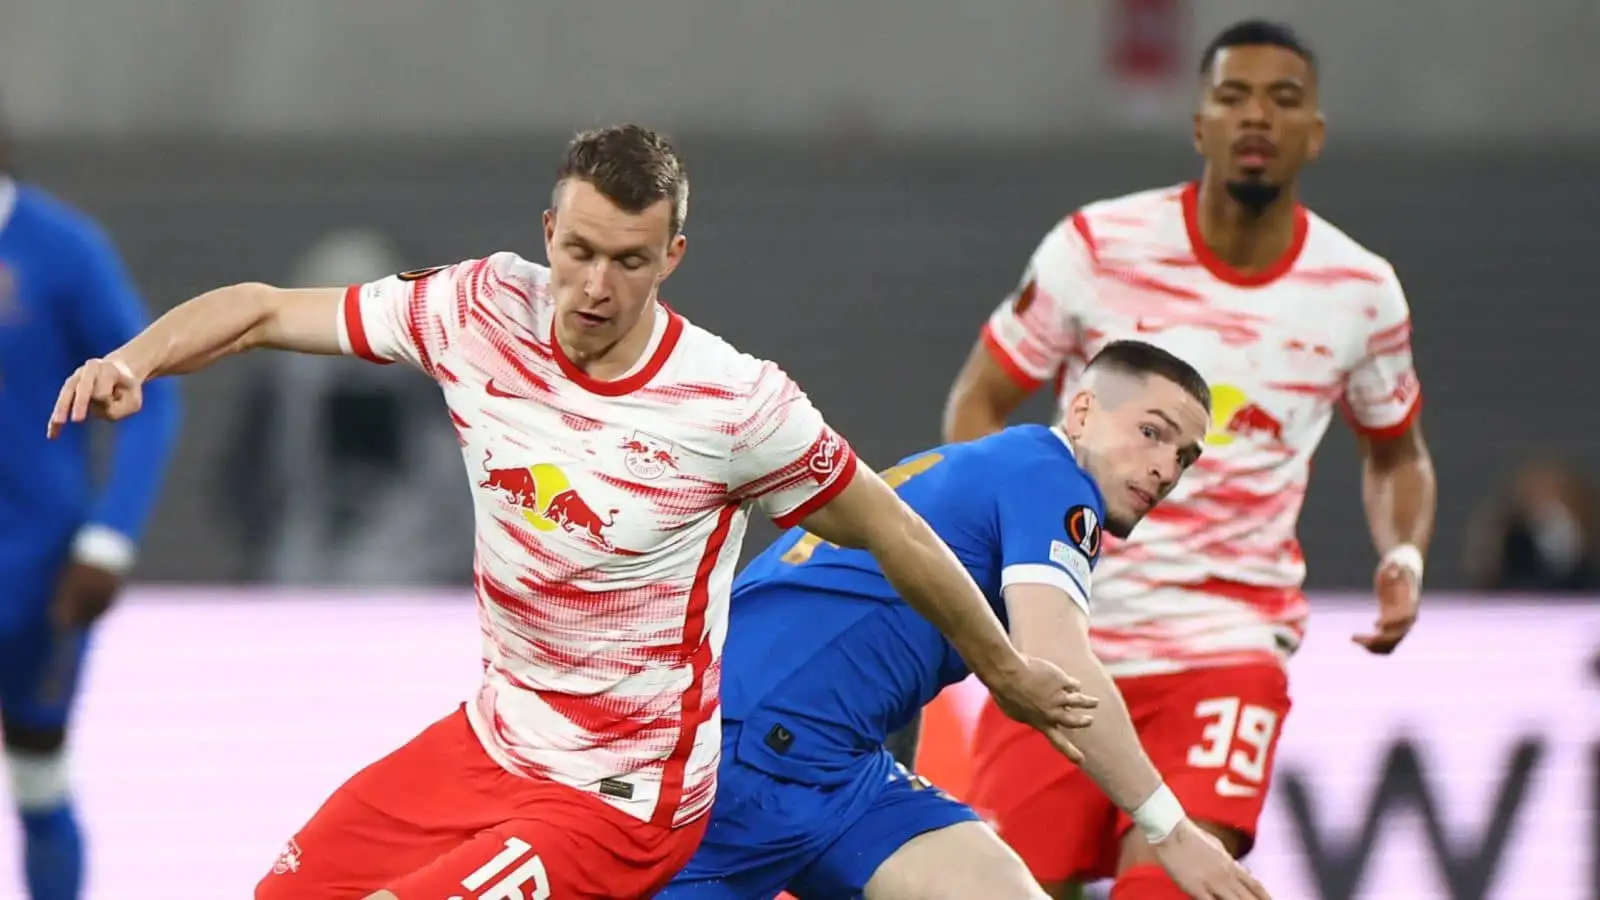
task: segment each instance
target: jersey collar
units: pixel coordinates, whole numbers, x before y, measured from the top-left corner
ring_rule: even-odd
[[[17,187],[15,182],[11,177],[0,176],[0,231],[3,231],[9,222],[14,211],[17,199]]]
[[[1076,459],[1076,453],[1070,439],[1063,428],[1059,425],[1055,425],[1050,428],[1051,432],[1058,438],[1065,448],[1069,455]]]
[[[569,359],[556,337],[554,317],[551,323],[550,340],[554,356],[560,368],[569,381],[590,392],[604,397],[620,397],[638,390],[650,382],[661,370],[677,345],[684,329],[683,318],[664,303],[659,303],[658,317],[665,317],[665,324],[658,341],[652,350],[647,346],[644,365],[636,367],[628,374],[616,380],[604,381],[592,378]]]

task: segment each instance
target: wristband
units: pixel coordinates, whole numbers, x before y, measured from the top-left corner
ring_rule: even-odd
[[[1187,817],[1182,805],[1170,788],[1162,783],[1152,795],[1129,815],[1141,830],[1147,841],[1152,845],[1157,844],[1169,837]]]
[[[136,557],[136,548],[134,542],[123,534],[103,525],[86,525],[76,535],[71,548],[72,559],[76,562],[121,575],[131,569]]]
[[[1414,544],[1406,543],[1396,546],[1383,556],[1382,562],[1384,566],[1392,565],[1400,568],[1412,575],[1415,581],[1420,585],[1424,569],[1424,559],[1420,550]]]
[[[130,381],[138,382],[140,379],[136,378],[128,365],[122,360],[111,357],[106,357],[105,361],[116,369],[121,374]]]

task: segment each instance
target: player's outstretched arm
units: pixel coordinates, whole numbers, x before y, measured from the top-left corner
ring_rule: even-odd
[[[114,420],[132,415],[142,406],[142,385],[152,378],[195,371],[225,356],[255,348],[270,348],[321,354],[341,353],[338,318],[345,291],[341,288],[285,290],[258,283],[244,283],[216,289],[189,300],[166,313],[137,336],[102,359],[90,359],[64,383],[47,430],[53,437],[68,422],[82,422],[91,414]]]
[[[1018,583],[1004,588],[1012,639],[1021,652],[1045,658],[1080,677],[1086,692],[1104,699],[1091,725],[1070,734],[1070,746],[1061,734],[1045,733],[1069,756],[1074,744],[1081,755],[1081,766],[1114,803],[1133,817],[1171,877],[1191,896],[1203,898],[1267,898],[1266,891],[1211,838],[1190,820],[1143,750],[1120,692],[1091,649],[1088,614],[1064,590],[1044,584]]]
[[[1008,714],[1035,727],[1081,727],[1089,718],[1085,711],[1096,702],[1078,692],[1078,684],[1054,665],[1023,655],[1012,644],[977,585],[938,535],[875,474],[859,466],[850,483],[832,500],[801,523],[806,530],[834,544],[871,551],[889,582],[907,602],[941,631]]]

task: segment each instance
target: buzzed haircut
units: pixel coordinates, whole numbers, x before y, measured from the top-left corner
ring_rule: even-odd
[[[670,230],[675,237],[681,231],[688,215],[689,181],[684,164],[669,140],[656,132],[636,124],[625,124],[581,132],[570,141],[558,170],[553,208],[558,204],[562,184],[573,178],[586,181],[624,212],[639,214],[662,200],[670,203]]]
[[[1288,25],[1263,19],[1247,19],[1231,25],[1215,37],[1206,47],[1201,58],[1199,73],[1203,78],[1209,76],[1219,54],[1226,49],[1245,46],[1273,46],[1289,50],[1304,59],[1315,75],[1317,68],[1316,56],[1307,43]]]
[[[1208,383],[1193,366],[1170,352],[1148,343],[1135,340],[1117,340],[1108,344],[1095,355],[1086,368],[1085,372],[1106,371],[1142,377],[1154,375],[1175,383],[1208,410],[1211,406],[1211,396]]]

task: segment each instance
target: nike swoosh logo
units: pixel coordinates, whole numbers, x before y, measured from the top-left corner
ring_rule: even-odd
[[[520,394],[509,392],[497,386],[495,381],[492,378],[487,384],[485,389],[487,394],[493,397],[516,399],[528,399]]]
[[[1215,791],[1219,796],[1236,798],[1251,797],[1259,794],[1259,788],[1232,781],[1226,774],[1218,777],[1214,785]]]

